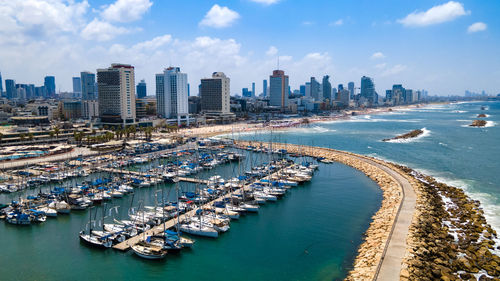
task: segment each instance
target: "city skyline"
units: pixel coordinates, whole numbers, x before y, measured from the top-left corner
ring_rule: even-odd
[[[497,94],[500,90],[499,82],[500,64],[497,54],[499,20],[494,16],[500,9],[498,4],[480,5],[471,1],[420,1],[416,3],[400,3],[395,1],[340,3],[333,4],[321,0],[311,5],[304,1],[259,1],[243,0],[235,2],[224,1],[201,3],[190,1],[177,4],[136,0],[69,2],[55,1],[38,1],[45,5],[35,5],[28,1],[11,1],[1,4],[5,20],[0,25],[0,59],[0,69],[4,80],[13,79],[18,83],[42,85],[44,76],[56,76],[56,89],[71,92],[73,78],[83,71],[91,72],[116,62],[128,63],[136,66],[136,80],[145,79],[147,84],[154,85],[156,70],[171,65],[179,65],[189,75],[192,85],[216,71],[225,72],[231,79],[233,96],[242,88],[264,79],[278,66],[290,76],[290,88],[297,89],[311,77],[331,76],[331,85],[344,84],[354,80],[358,85],[361,76],[373,77],[379,95],[394,84],[404,84],[411,88],[427,88],[431,95],[463,94],[467,90]],[[288,16],[278,20],[272,16],[284,11]],[[53,12],[43,18],[37,17],[49,8]],[[148,95],[154,95],[154,87],[148,87]],[[259,95],[263,90],[256,86]],[[180,17],[187,13],[193,16]]]

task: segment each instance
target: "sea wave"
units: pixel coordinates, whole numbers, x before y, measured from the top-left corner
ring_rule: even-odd
[[[300,127],[294,128],[289,130],[289,132],[294,133],[322,133],[333,132],[338,131],[334,129],[330,129],[320,126],[313,126],[311,127]]]
[[[422,128],[423,133],[414,138],[398,139],[392,139],[385,142],[394,143],[409,143],[414,142],[422,138],[429,136],[431,133],[431,131],[425,128]]]
[[[461,127],[468,128],[483,128],[494,127],[498,124],[496,122],[492,121],[486,121],[486,122],[485,126],[481,127],[474,126],[470,126],[470,124],[461,125]],[[463,122],[467,121],[472,122],[472,120],[456,120],[459,121],[463,121]]]
[[[474,200],[478,200],[483,208],[485,217],[487,221],[492,227],[495,231],[500,232],[500,205],[496,204],[496,199],[493,195],[475,190],[474,187],[476,184],[474,180],[453,179],[443,175],[442,173],[424,169],[414,169],[419,172],[433,177],[439,182],[462,189],[468,196]],[[495,240],[497,246],[500,245],[500,237]],[[496,254],[500,254],[500,250],[496,250]]]

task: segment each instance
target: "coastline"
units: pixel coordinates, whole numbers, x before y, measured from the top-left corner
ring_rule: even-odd
[[[274,143],[273,149],[285,149],[289,152],[303,154],[314,157],[323,157],[352,167],[361,171],[377,183],[383,191],[383,198],[380,209],[372,217],[372,221],[365,233],[364,241],[360,246],[351,270],[345,280],[428,280],[437,279],[446,280],[467,279],[493,280],[500,275],[500,257],[497,253],[500,249],[495,243],[498,233],[487,223],[479,202],[471,199],[461,189],[438,182],[433,178],[417,172],[407,167],[370,157],[327,148]],[[254,145],[264,146],[265,142],[247,141],[235,141],[239,146]]]
[[[388,242],[393,233],[395,222],[398,216],[403,200],[403,192],[401,184],[385,170],[381,167],[386,165],[382,161],[359,155],[348,152],[340,151],[326,148],[287,144],[273,144],[273,149],[285,149],[292,153],[299,153],[308,155],[314,157],[321,157],[347,165],[359,170],[377,183],[383,192],[383,198],[380,209],[372,216],[372,221],[367,231],[366,229],[364,242],[359,247],[357,256],[346,280],[373,280],[381,269],[381,262],[387,249]],[[234,142],[240,146],[255,145],[263,145],[263,142],[239,141]],[[391,274],[399,276],[400,268],[394,267],[394,264],[389,264],[392,269]],[[402,235],[399,242],[405,245],[406,235]],[[410,220],[413,215],[413,211],[409,210]],[[399,258],[399,262],[404,257],[402,253]],[[406,247],[403,245],[403,254]]]

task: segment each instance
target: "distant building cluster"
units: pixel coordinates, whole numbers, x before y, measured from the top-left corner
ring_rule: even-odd
[[[240,118],[266,119],[293,114],[303,115],[316,114],[325,114],[337,110],[384,106],[394,106],[416,103],[430,99],[426,90],[414,90],[406,88],[401,84],[394,84],[392,88],[385,91],[385,97],[378,94],[373,77],[362,76],[358,82],[351,81],[334,85],[332,76],[311,77],[296,89],[291,89],[289,76],[284,70],[278,69],[272,71],[262,82],[262,92],[256,93],[256,83],[252,82],[246,87],[231,93],[231,79],[222,72],[215,72],[199,81],[197,92],[192,95],[187,73],[182,72],[180,67],[167,67],[154,76],[155,85],[149,89],[154,95],[148,95],[148,86],[143,78],[136,84],[134,66],[126,64],[113,64],[106,68],[98,69],[94,72],[82,71],[79,76],[72,77],[73,92],[57,92],[55,76],[46,76],[43,80],[43,85],[19,84],[13,79],[3,79],[0,72],[0,88],[2,111],[0,111],[0,122],[5,122],[14,117],[20,117],[25,123],[32,116],[36,122],[42,117],[49,121],[54,120],[80,120],[100,126],[119,126],[124,127],[133,125],[148,126],[160,120],[181,126],[212,122],[221,123],[231,122]],[[469,98],[486,96],[484,90],[481,94],[467,91],[464,96]]]

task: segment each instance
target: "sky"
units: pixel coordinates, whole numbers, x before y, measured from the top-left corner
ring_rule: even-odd
[[[328,74],[333,86],[354,81],[359,88],[361,75],[373,77],[378,93],[383,95],[394,84],[402,84],[409,89],[427,89],[431,95],[464,94],[464,90],[481,91],[497,95],[500,90],[500,0],[469,1],[401,0],[388,1],[274,0],[178,0],[0,0],[0,71],[4,79],[15,79],[17,83],[43,84],[44,75],[55,75],[57,90],[72,91],[72,77],[83,71],[95,71],[99,68],[105,68],[116,62],[134,65],[136,83],[145,78],[148,88],[148,95],[155,95],[154,75],[169,66],[178,66],[186,73],[194,96],[201,78],[210,77],[212,72],[221,71],[231,78],[231,94],[241,94],[241,87],[251,88],[251,83],[255,81],[257,94],[262,93],[262,80],[267,79],[277,65],[287,73],[293,90],[313,77],[319,79]]]

